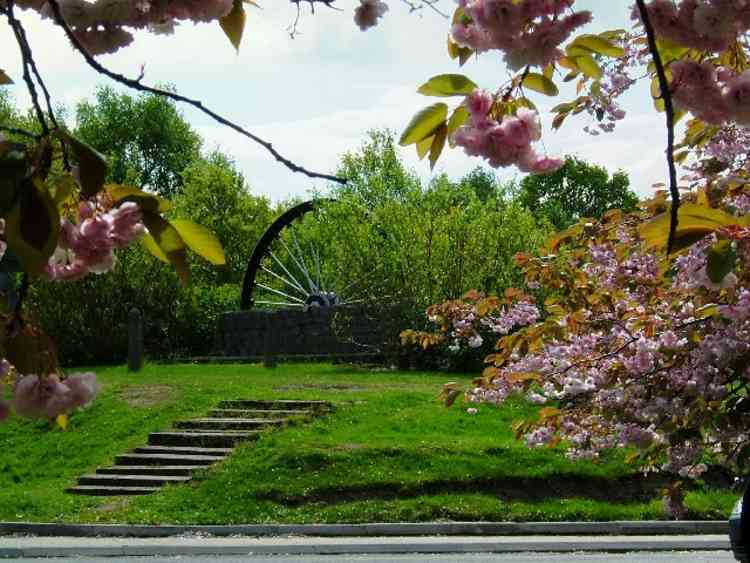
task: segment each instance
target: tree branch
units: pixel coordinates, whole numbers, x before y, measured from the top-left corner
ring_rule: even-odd
[[[37,140],[41,138],[41,135],[39,135],[27,130],[9,126],[0,125],[0,131],[4,131],[8,133],[29,138]]]
[[[409,7],[409,12],[411,13],[419,11],[426,7],[430,9],[442,17],[447,19],[451,16],[441,10],[438,6],[441,0],[400,0]]]
[[[171,92],[142,84],[139,79],[133,79],[112,71],[100,64],[86,49],[78,39],[63,18],[58,0],[48,0],[56,23],[61,26],[74,47],[82,56],[88,65],[98,72],[117,82],[137,91],[150,93],[192,106],[221,124],[230,128],[264,147],[278,161],[294,172],[299,172],[311,178],[320,178],[343,184],[347,182],[346,178],[311,171],[295,163],[282,155],[268,142],[235,123],[204,106],[200,100],[190,98]]]
[[[36,86],[33,81],[29,69],[36,69],[31,52],[25,38],[25,32],[19,21],[14,14],[14,0],[7,0],[6,7],[4,12],[13,31],[21,53],[23,70],[23,78],[26,84],[30,94],[37,119],[45,135],[49,133],[49,127],[40,104]]]
[[[668,140],[666,153],[669,172],[669,186],[672,203],[671,210],[670,228],[667,249],[667,254],[671,253],[674,246],[678,224],[678,215],[680,204],[680,196],[677,181],[677,175],[674,154],[675,132],[674,133],[675,117],[674,106],[663,62],[657,46],[655,32],[645,5],[645,0],[636,0],[647,37],[649,48],[653,58],[660,87],[661,97],[664,102],[665,108]]]

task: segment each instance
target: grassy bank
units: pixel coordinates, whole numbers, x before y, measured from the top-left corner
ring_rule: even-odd
[[[663,518],[659,493],[665,482],[653,477],[645,478],[625,466],[621,452],[613,452],[599,463],[568,461],[559,450],[529,449],[514,440],[509,425],[530,407],[516,403],[500,409],[484,407],[473,417],[460,408],[444,409],[434,397],[448,377],[444,374],[361,370],[325,365],[284,365],[270,371],[257,366],[218,365],[183,365],[175,366],[149,366],[138,374],[129,374],[122,368],[96,369],[104,388],[93,407],[73,415],[69,431],[51,430],[46,423],[15,419],[0,426],[0,521],[118,522],[227,524],[277,522],[352,522],[452,520],[595,520]],[[81,497],[62,493],[80,475],[112,462],[114,456],[144,443],[149,432],[169,427],[174,420],[204,415],[221,400],[237,398],[288,398],[333,400],[339,407],[335,413],[310,423],[266,434],[256,443],[238,448],[226,461],[201,473],[190,484],[170,487],[147,497]],[[725,519],[737,494],[703,487],[687,495],[690,519]]]

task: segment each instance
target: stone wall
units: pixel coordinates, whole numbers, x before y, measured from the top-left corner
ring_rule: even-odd
[[[352,307],[340,307],[324,308],[312,307],[307,310],[250,310],[225,313],[219,322],[224,355],[230,357],[260,357],[265,355],[284,356],[326,356],[337,357],[378,352],[369,346],[379,344],[379,329],[376,322],[368,318],[364,310]]]

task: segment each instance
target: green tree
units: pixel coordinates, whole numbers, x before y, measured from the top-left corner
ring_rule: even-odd
[[[32,285],[30,299],[34,315],[47,333],[54,334],[64,362],[78,365],[124,361],[127,350],[127,319],[130,308],[138,307],[144,315],[146,350],[151,357],[199,355],[213,352],[217,318],[222,312],[237,308],[244,266],[255,242],[270,222],[273,213],[268,198],[252,195],[231,158],[216,152],[203,156],[200,152],[202,141],[170,103],[156,97],[143,96],[136,98],[118,94],[110,89],[99,89],[95,104],[85,103],[78,106],[80,137],[107,154],[111,164],[110,181],[129,184],[172,195],[174,217],[189,218],[213,231],[223,243],[228,265],[221,270],[197,260],[191,261],[192,282],[182,286],[172,267],[157,260],[138,244],[118,253],[118,261],[113,271],[105,275],[92,275],[78,282],[64,283],[37,281]],[[0,123],[17,125],[28,129],[27,121],[7,95],[0,96]]]
[[[176,216],[187,217],[213,231],[222,243],[227,259],[227,267],[218,270],[205,264],[195,264],[194,271],[196,283],[230,283],[240,285],[245,267],[254,246],[274,217],[274,212],[268,197],[252,195],[243,175],[238,171],[234,162],[222,153],[215,152],[197,160],[185,169],[182,174],[184,184],[182,193],[174,199]]]
[[[409,322],[421,322],[425,308],[436,301],[457,297],[471,288],[495,293],[520,281],[514,259],[516,252],[536,250],[542,244],[549,228],[545,221],[537,221],[529,211],[506,196],[508,188],[499,184],[493,174],[477,169],[458,181],[452,181],[445,175],[437,176],[427,187],[421,184],[417,175],[406,169],[394,149],[393,136],[389,131],[374,131],[359,151],[344,155],[341,171],[354,180],[351,185],[338,187],[331,191],[336,202],[330,204],[312,221],[305,221],[301,245],[306,248],[311,242],[321,250],[324,277],[344,286],[354,283],[351,293],[370,302],[413,304],[415,315]]]
[[[162,97],[146,94],[135,96],[119,93],[109,87],[99,87],[93,102],[85,101],[76,106],[77,136],[105,155],[110,166],[109,182],[133,185],[154,192],[165,197],[172,197],[181,191],[183,186],[182,171],[200,158],[201,138],[185,120],[173,102]]]
[[[611,209],[633,210],[639,200],[636,195],[629,187],[630,183],[626,172],[618,171],[611,176],[603,167],[590,164],[575,157],[567,157],[563,166],[554,173],[527,176],[521,181],[518,196],[519,202],[537,216],[544,216],[559,230],[565,229],[583,217],[598,218]]]
[[[355,196],[364,204],[371,207],[390,201],[403,201],[407,194],[420,187],[420,180],[414,172],[406,169],[397,152],[394,132],[389,130],[373,130],[368,132],[368,139],[358,151],[344,153],[336,175],[347,178],[347,184],[332,186],[333,196],[339,198],[351,195]]]

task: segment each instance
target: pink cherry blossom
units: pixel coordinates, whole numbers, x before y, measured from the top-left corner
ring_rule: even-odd
[[[380,0],[360,0],[360,5],[355,9],[354,20],[360,29],[360,30],[364,31],[378,24],[378,19],[382,17],[389,9],[387,4]]]

